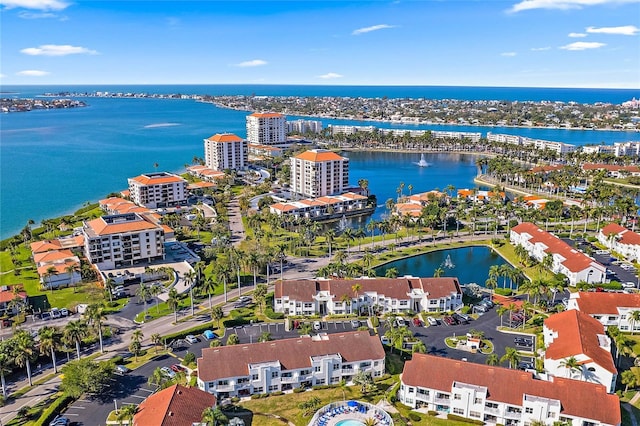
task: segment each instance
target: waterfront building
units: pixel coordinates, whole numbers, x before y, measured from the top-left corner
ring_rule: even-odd
[[[139,405],[133,418],[132,426],[185,426],[202,425],[202,414],[205,409],[216,407],[217,403],[216,397],[195,387],[189,387],[176,384],[150,395]]]
[[[248,144],[248,150],[249,154],[258,157],[268,157],[272,158],[277,157],[281,157],[283,153],[283,149],[275,146],[265,145],[252,144]]]
[[[622,226],[615,223],[610,223],[601,229],[597,236],[599,242],[607,248],[623,255],[626,260],[638,262],[640,259],[640,234],[632,231]]]
[[[603,385],[609,393],[614,393],[617,376],[617,372],[611,352],[611,339],[607,336],[603,324],[589,315],[580,311],[572,309],[552,315],[544,320],[543,333],[545,347],[544,366],[546,372],[554,376],[586,381]],[[567,360],[573,358],[580,364],[577,368],[566,366]]]
[[[71,286],[78,284],[81,280],[80,270],[81,266],[80,259],[71,250],[65,249],[53,250],[38,253],[34,253],[33,258],[36,265],[42,288],[49,289],[53,289]]]
[[[445,277],[420,278],[409,276],[398,278],[372,278],[364,277],[351,280],[319,278],[312,280],[288,280],[275,282],[274,311],[290,315],[336,315],[356,313],[368,313],[372,311],[380,313],[437,312],[454,311],[462,306],[462,292],[457,278]],[[354,285],[359,285],[361,289],[354,291]]]
[[[291,193],[312,198],[343,193],[349,185],[349,159],[341,156],[334,152],[323,149],[313,149],[300,154],[290,159],[291,173],[290,171],[291,178],[290,187]]]
[[[368,213],[373,209],[367,206],[367,197],[354,193],[348,192],[343,194],[332,196],[326,196],[310,199],[305,199],[289,202],[281,202],[275,203],[270,206],[270,212],[284,218],[297,219],[307,218],[313,220],[324,220],[344,216],[355,216]]]
[[[214,394],[218,398],[239,397],[304,388],[308,389],[320,385],[335,385],[341,382],[351,383],[355,375],[360,372],[369,373],[374,379],[383,376],[385,368],[385,352],[378,336],[371,336],[367,330],[334,334],[321,333],[317,335],[248,344],[242,344],[202,349],[202,357],[197,359],[198,387],[203,391]]]
[[[29,302],[27,294],[23,289],[22,284],[11,286],[0,286],[0,313],[3,315],[15,315],[19,313],[23,307],[28,307]]]
[[[126,213],[128,214],[108,215],[92,220],[84,222],[82,230],[85,243],[85,255],[90,262],[101,269],[111,269],[129,266],[143,262],[148,262],[158,259],[164,259],[165,228],[154,221],[148,216],[137,213]]]
[[[530,146],[538,150],[548,150],[556,152],[559,155],[575,151],[577,148],[575,145],[558,142],[535,139],[515,135],[495,134],[488,132],[487,135],[487,140],[490,142],[505,143],[526,146]]]
[[[400,200],[403,202],[396,203],[394,207],[395,213],[401,216],[409,216],[415,218],[420,217],[423,208],[432,202],[436,202],[440,205],[444,205],[449,202],[449,198],[446,193],[434,190],[426,192],[414,194]]]
[[[599,321],[605,326],[615,326],[624,332],[633,332],[640,331],[640,323],[634,323],[631,319],[631,312],[640,310],[640,294],[631,294],[607,292],[577,292],[571,293],[567,305],[567,310],[574,309],[587,314]]]
[[[549,426],[558,423],[586,426],[619,426],[621,422],[619,398],[615,395],[609,394],[603,385],[557,377],[549,381],[536,379],[532,374],[524,371],[461,361],[438,356],[415,353],[410,361],[405,362],[398,394],[399,401],[412,408],[421,408],[442,413],[449,413],[493,425],[529,425],[538,420]]]
[[[140,206],[152,209],[163,207],[175,206],[185,202],[187,197],[187,181],[181,177],[167,172],[154,172],[145,174],[132,178],[128,178],[129,188],[129,195],[132,201]]]
[[[247,139],[249,143],[259,145],[287,145],[286,132],[286,117],[278,113],[254,113],[249,115],[246,119]]]
[[[502,191],[498,192],[494,191],[471,189],[459,189],[457,192],[457,197],[460,199],[465,199],[470,200],[474,202],[486,203],[492,200],[498,200],[502,202],[506,201],[506,193]]]
[[[342,125],[335,125],[331,124],[327,126],[330,130],[332,135],[344,134],[345,135],[351,135],[360,132],[366,132],[371,133],[376,130],[376,126],[364,126]]]
[[[623,156],[638,157],[640,156],[640,142],[636,141],[630,141],[628,142],[618,142],[613,144],[614,151],[614,155],[617,157]]]
[[[585,282],[589,284],[595,284],[604,282],[606,278],[606,268],[601,264],[575,249],[555,236],[541,229],[531,222],[524,222],[511,229],[510,240],[513,245],[522,245],[532,257],[541,263],[548,254],[554,258],[551,267],[551,272],[564,274],[568,279],[569,285],[574,286],[579,282]]]
[[[111,197],[109,198],[100,200],[99,203],[100,208],[108,215],[130,213],[146,213],[150,211],[148,208],[140,206],[136,204],[131,201],[118,197]]]
[[[307,120],[300,119],[292,121],[286,121],[287,133],[298,133],[302,134],[307,133],[321,133],[323,129],[323,125],[321,121],[313,120]]]
[[[54,250],[60,250],[67,249],[73,252],[81,252],[84,246],[84,239],[82,235],[73,235],[51,240],[44,240],[31,243],[30,246],[32,254],[41,253]]]
[[[220,171],[214,170],[204,165],[195,165],[187,168],[187,172],[196,177],[205,181],[211,182],[215,182],[220,179],[222,179],[226,176],[224,172]]]
[[[248,158],[247,141],[233,134],[227,133],[214,135],[204,140],[204,149],[205,163],[208,168],[215,171],[232,170],[246,170]]]

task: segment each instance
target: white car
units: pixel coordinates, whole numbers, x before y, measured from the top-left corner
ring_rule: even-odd
[[[636,284],[632,282],[624,282],[626,283],[622,283],[622,287],[625,288],[635,288],[636,286]]]
[[[313,324],[313,329],[317,331],[322,329],[322,325],[320,321],[314,321]]]
[[[430,326],[434,326],[438,325],[438,320],[432,317],[427,317],[427,322],[428,322]]]
[[[185,338],[185,339],[188,343],[193,344],[197,343],[198,341],[197,337],[196,337],[193,335],[187,335]]]
[[[177,374],[168,367],[162,367],[161,370],[162,374],[169,378],[169,379],[173,379],[176,375]]]

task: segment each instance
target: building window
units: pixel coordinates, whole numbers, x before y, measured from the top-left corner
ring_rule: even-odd
[[[280,388],[279,387],[278,385],[272,385],[268,387],[268,390],[271,391],[276,391]]]
[[[321,366],[315,366],[314,368],[314,372],[321,372]]]
[[[259,375],[258,374],[254,374],[251,376],[251,380],[255,381],[259,379]]]
[[[333,369],[336,370],[340,369],[340,364],[333,364]]]
[[[292,376],[292,372],[285,372],[283,373],[282,373],[281,377],[286,378],[291,378]]]
[[[453,413],[459,415],[463,415],[465,414],[463,409],[454,407],[453,409]]]
[[[429,390],[425,390],[425,389],[418,388],[417,391],[417,393],[423,395],[428,396],[429,394]]]
[[[275,378],[279,377],[279,373],[278,371],[274,371],[272,372],[271,373],[271,378]]]
[[[461,394],[454,394],[454,400],[461,400]]]
[[[530,414],[534,413],[533,412],[533,408],[530,407],[526,407],[525,409],[525,413]]]
[[[263,387],[255,387],[253,391],[255,393],[263,393]]]
[[[360,364],[360,368],[363,369],[371,367],[371,362],[364,362]]]
[[[476,411],[470,411],[469,416],[470,414],[470,417],[480,418],[481,417],[481,413]]]
[[[217,386],[224,386],[228,385],[228,380],[219,380],[217,384],[219,385]]]
[[[474,398],[474,404],[482,404],[482,398]]]

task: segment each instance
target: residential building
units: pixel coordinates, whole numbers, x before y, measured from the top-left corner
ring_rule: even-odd
[[[600,243],[612,250],[623,255],[627,261],[640,261],[640,234],[633,232],[626,228],[615,223],[610,223],[601,229],[598,234],[597,237]]]
[[[51,240],[45,240],[34,242],[30,244],[32,254],[41,253],[54,250],[60,250],[67,249],[73,252],[82,251],[84,244],[84,240],[82,235],[73,235]]]
[[[129,188],[129,195],[132,201],[140,206],[152,209],[178,205],[186,201],[187,195],[187,181],[181,177],[167,172],[154,172],[145,174],[132,178],[128,178]]]
[[[188,173],[196,177],[208,182],[215,182],[226,177],[226,174],[222,171],[214,170],[204,165],[195,165],[187,168]]]
[[[613,164],[606,164],[584,163],[581,168],[585,171],[605,171],[607,176],[607,177],[620,178],[624,178],[628,176],[640,176],[640,166],[631,165],[625,166]]]
[[[578,310],[591,316],[599,321],[605,326],[616,326],[622,331],[627,332],[634,331],[632,332],[640,331],[640,323],[634,323],[631,319],[631,312],[636,311],[640,311],[640,294],[635,293],[631,294],[607,292],[577,292],[571,294],[567,303],[567,309],[573,309]]]
[[[71,250],[65,249],[53,250],[38,253],[34,253],[33,257],[35,262],[40,279],[41,286],[46,289],[53,289],[71,286],[78,284],[81,280],[81,276],[80,272],[81,266],[80,259]]]
[[[511,229],[510,240],[513,245],[522,245],[532,257],[542,263],[547,255],[551,255],[554,259],[550,269],[554,273],[561,273],[567,277],[570,285],[574,286],[579,282],[585,282],[591,284],[603,283],[606,278],[606,268],[602,265],[548,232],[544,231],[531,222],[524,222]]]
[[[132,422],[133,426],[190,426],[202,424],[202,414],[205,409],[216,407],[216,397],[197,388],[178,385],[173,385],[149,396],[139,405]]]
[[[260,145],[287,145],[286,132],[286,117],[278,113],[254,113],[249,115],[246,119],[247,139],[249,143]]]
[[[366,331],[331,334],[322,333],[318,335],[248,344],[242,344],[202,349],[202,357],[197,359],[198,387],[221,398],[286,391],[301,387],[308,388],[318,385],[327,385],[336,384],[344,381],[349,384],[358,372],[365,372],[376,378],[384,375],[385,365],[385,353],[378,336],[373,336]]]
[[[275,283],[274,311],[292,315],[309,315],[348,314],[354,312],[398,313],[411,311],[416,312],[441,312],[455,310],[462,306],[462,292],[457,278],[441,277],[419,278],[407,276],[400,278],[364,278],[346,280],[340,279],[291,280],[279,281]],[[354,290],[354,285],[360,285],[360,290]]]
[[[300,119],[292,121],[286,121],[287,133],[302,133],[300,134],[309,133],[321,133],[323,129],[323,125],[321,121],[313,120],[307,120]]]
[[[554,377],[549,381],[535,379],[532,374],[524,371],[461,361],[438,356],[417,353],[404,365],[398,397],[403,404],[413,408],[423,408],[444,413],[449,413],[494,425],[500,424],[505,426],[530,425],[536,420],[550,426],[558,422],[582,426],[619,426],[621,422],[619,399],[616,395],[607,394],[606,388],[602,385],[558,377]]]
[[[248,144],[248,150],[249,154],[255,157],[262,158],[270,158],[281,157],[283,153],[283,149],[275,146],[265,145]]]
[[[332,135],[342,134],[347,135],[351,135],[360,132],[366,132],[371,133],[376,130],[376,126],[363,126],[341,125],[335,125],[329,124],[328,127],[331,131]]]
[[[538,150],[548,150],[553,151],[560,155],[563,154],[575,151],[577,147],[575,145],[552,141],[548,141],[513,135],[501,134],[494,134],[488,131],[487,136],[487,140],[490,142],[506,143],[510,144],[526,146],[530,146]]]
[[[292,193],[312,198],[343,193],[348,186],[349,178],[349,159],[341,156],[334,152],[322,149],[309,150],[290,159],[291,170],[291,183],[290,188]]]
[[[215,171],[234,170],[242,171],[246,170],[248,157],[247,141],[233,134],[227,133],[222,134],[216,134],[204,140],[204,149],[205,163],[207,167]]]
[[[85,221],[82,228],[85,242],[85,255],[91,263],[102,269],[112,269],[164,258],[165,228],[151,220],[148,216],[135,213],[108,215],[89,221]]]
[[[372,209],[367,204],[367,197],[354,193],[348,192],[334,196],[327,196],[311,199],[304,199],[296,201],[275,203],[270,206],[270,212],[287,219],[297,220],[295,219],[307,218],[313,220],[322,220],[337,216],[351,216],[370,213]]]
[[[16,315],[19,311],[19,305],[28,306],[28,297],[21,284],[17,285],[11,286],[0,286],[0,314],[5,315]]]
[[[568,310],[550,316],[544,321],[543,330],[544,343],[546,348],[544,358],[544,367],[547,373],[557,377],[563,377],[601,384],[612,394],[615,390],[617,371],[611,352],[611,340],[606,334],[604,326],[600,322],[589,315],[577,310]],[[574,358],[579,365],[576,369],[567,365],[567,360]]]

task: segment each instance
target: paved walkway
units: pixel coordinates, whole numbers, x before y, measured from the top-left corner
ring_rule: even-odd
[[[633,399],[635,399],[639,394],[640,393],[636,393],[636,394],[629,403],[622,403],[621,405],[625,411],[626,410],[629,414],[632,426],[638,426],[637,420],[633,411],[630,404],[632,403]]]

